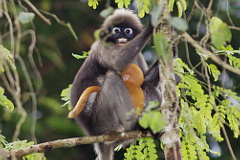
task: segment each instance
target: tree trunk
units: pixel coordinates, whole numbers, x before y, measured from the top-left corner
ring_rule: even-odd
[[[177,96],[176,87],[176,83],[174,73],[173,58],[173,54],[171,49],[165,52],[167,53],[163,53],[159,56],[160,68],[160,89],[162,94],[162,98],[161,111],[163,116],[163,120],[166,122],[166,126],[164,130],[163,134],[160,138],[163,144],[164,148],[165,159],[168,160],[180,160],[181,158],[181,149],[179,133],[178,122],[180,111],[179,100]],[[165,35],[170,43],[171,37],[170,33],[171,35],[170,25],[169,25],[167,20],[166,19],[169,15],[168,9],[167,0],[159,0],[159,4],[165,6],[163,13],[163,16],[157,28],[157,32],[161,32]],[[172,48],[171,45],[170,48]]]

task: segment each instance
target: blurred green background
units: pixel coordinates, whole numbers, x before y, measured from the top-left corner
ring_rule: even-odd
[[[41,74],[42,78],[42,85],[37,95],[38,107],[37,112],[33,114],[37,117],[36,135],[38,143],[65,138],[83,136],[82,131],[73,120],[67,119],[68,107],[61,107],[64,103],[61,99],[60,95],[62,90],[71,84],[76,73],[84,60],[78,60],[73,57],[72,53],[80,54],[84,51],[89,51],[91,45],[94,41],[93,32],[99,28],[104,19],[98,15],[105,7],[106,1],[100,1],[97,10],[90,8],[85,0],[33,0],[32,3],[38,8],[56,15],[61,21],[70,22],[79,39],[76,41],[67,28],[57,23],[54,19],[50,17],[52,24],[48,25],[36,16],[34,22],[37,39],[36,50],[34,50],[34,59]],[[91,160],[95,158],[95,154],[92,145],[82,145],[77,147],[64,149],[58,149],[45,153],[48,160]],[[19,114],[9,112],[0,107],[0,127],[2,134],[6,136],[7,141],[11,142],[16,123],[19,119]],[[21,130],[20,139],[26,139],[31,140],[30,132],[31,124],[31,102],[28,91],[23,89],[22,91],[26,109],[29,115]],[[240,2],[237,0],[229,0],[229,13],[235,25],[240,27]],[[220,1],[214,1],[213,9],[215,16],[219,16],[225,22],[230,23],[226,11],[226,2]],[[196,31],[201,13],[196,10],[189,24],[189,28],[188,32],[192,35],[196,34]],[[228,84],[231,83],[228,87],[239,93],[240,86],[238,77],[231,75]],[[240,159],[240,140],[232,138],[232,133],[228,131],[231,143],[236,154]],[[222,156],[215,160],[226,160],[231,159],[225,142],[221,143]],[[240,46],[240,36],[239,31],[232,31],[233,35],[232,46],[237,50]],[[181,58],[186,59],[184,52],[184,45],[180,44],[178,53]],[[205,29],[204,24],[200,24],[199,34],[203,36]],[[145,51],[145,56],[152,61],[152,56],[155,57],[154,53],[149,55],[149,51]],[[188,1],[189,9],[187,9],[186,14],[190,14],[193,1]],[[21,86],[25,89],[27,85],[22,76],[21,79]],[[193,64],[197,63],[196,57],[190,55]],[[123,159],[122,152],[116,153],[119,159]],[[160,159],[164,159],[163,152],[159,150],[159,155]],[[204,6],[210,2],[207,0],[200,0]],[[29,44],[30,40],[26,37],[25,44]],[[111,2],[112,7],[116,7],[115,3]],[[27,56],[23,55],[24,60],[27,60]],[[22,46],[22,52],[27,49]],[[32,77],[33,83],[37,82]],[[6,94],[10,100],[10,95]],[[0,24],[4,23],[2,20]]]

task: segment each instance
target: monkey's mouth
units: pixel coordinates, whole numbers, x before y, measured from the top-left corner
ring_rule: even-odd
[[[121,45],[119,46],[126,44],[128,40],[125,38],[119,38],[117,44],[117,45]]]

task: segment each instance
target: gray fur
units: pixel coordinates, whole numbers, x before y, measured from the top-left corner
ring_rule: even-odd
[[[137,129],[137,116],[129,114],[134,108],[134,106],[129,93],[119,73],[125,69],[130,63],[136,63],[141,68],[148,80],[152,81],[145,81],[142,87],[145,94],[146,100],[159,100],[159,94],[156,90],[156,86],[152,84],[154,80],[158,84],[159,78],[158,73],[147,71],[147,66],[141,54],[142,49],[151,37],[153,30],[153,26],[149,25],[143,31],[125,45],[121,46],[111,43],[107,43],[102,39],[98,40],[92,45],[89,57],[87,58],[75,77],[72,88],[70,97],[71,105],[75,106],[80,96],[85,89],[90,86],[102,86],[99,92],[91,94],[82,112],[76,119],[77,123],[82,127],[87,135],[99,135],[107,133],[122,131],[129,131]],[[98,156],[97,160],[113,160],[113,147],[120,142],[114,142],[112,143],[102,143],[94,144],[95,151]],[[110,22],[103,23],[106,25],[112,24]],[[157,65],[153,70],[158,70]],[[135,15],[130,18],[136,19]],[[128,16],[132,14],[127,11]],[[141,25],[137,27],[141,29]],[[150,78],[154,76],[154,79]],[[121,13],[125,11],[121,11]]]

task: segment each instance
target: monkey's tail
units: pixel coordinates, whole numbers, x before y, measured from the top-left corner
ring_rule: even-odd
[[[87,101],[91,93],[92,94],[93,92],[97,92],[99,91],[101,87],[99,86],[90,86],[92,87],[88,87],[87,90],[86,88],[80,97],[76,105],[73,110],[69,112],[68,117],[69,118],[74,118],[78,116],[79,114],[80,116],[80,114],[84,108]]]

